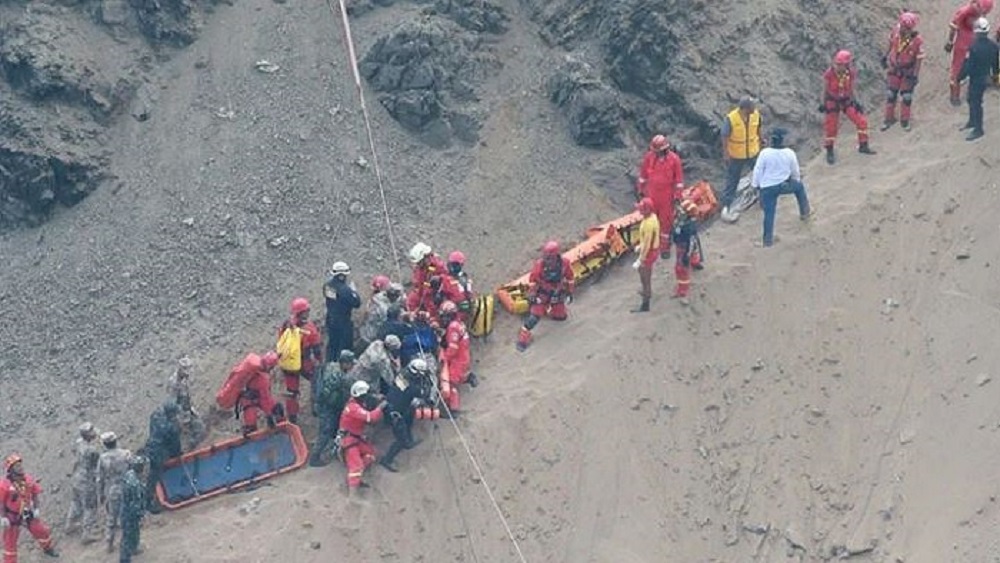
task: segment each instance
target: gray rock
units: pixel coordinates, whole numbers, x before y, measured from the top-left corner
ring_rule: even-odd
[[[201,25],[202,15],[196,2],[192,0],[130,0],[131,4],[135,11],[141,32],[153,43],[164,43],[179,46],[185,46],[194,41]]]
[[[124,25],[128,21],[129,13],[128,0],[102,0],[99,11],[99,17],[101,22],[107,25],[114,26]]]
[[[610,148],[623,146],[621,138],[621,123],[624,113],[616,94],[608,85],[601,81],[595,70],[585,62],[569,58],[549,82],[548,87],[551,101],[560,107],[567,120],[572,137],[579,145],[595,148]]]

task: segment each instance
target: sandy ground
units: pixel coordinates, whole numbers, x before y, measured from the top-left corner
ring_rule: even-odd
[[[658,266],[652,314],[629,314],[639,283],[625,266],[583,291],[564,325],[541,324],[533,347],[525,355],[513,352],[515,322],[502,316],[490,344],[475,348],[482,385],[465,396],[469,413],[458,422],[528,562],[825,561],[848,555],[853,561],[922,563],[999,561],[996,467],[1000,411],[995,369],[1000,356],[989,330],[1000,314],[1000,294],[991,265],[1000,261],[997,233],[997,97],[989,95],[986,139],[967,144],[957,129],[966,113],[947,104],[940,39],[950,7],[924,12],[930,57],[918,97],[913,131],[874,134],[875,158],[853,154],[850,127],[841,136],[841,160],[834,168],[815,160],[804,169],[816,220],[799,224],[790,197],[780,202],[776,247],[758,249],[760,211],[752,210],[735,225],[717,225],[704,236],[709,266],[696,276],[692,302],[687,308],[667,298],[673,283],[672,267]],[[422,445],[400,457],[401,474],[374,471],[367,501],[355,506],[344,500],[343,468],[305,469],[256,489],[148,520],[141,560],[152,562],[496,561],[519,560],[450,422],[421,425]],[[124,170],[128,184],[150,186],[125,202],[102,189],[82,204],[158,240],[159,223],[192,215],[211,224],[211,209],[184,209],[184,191],[238,188],[196,167],[214,151],[250,150],[207,111],[182,119],[180,109],[199,105],[193,100],[172,98],[168,87],[162,98],[178,124],[161,138],[126,137],[121,162],[184,138],[194,139],[189,160]],[[514,206],[528,173],[545,160],[542,140],[518,136],[515,124],[536,118],[537,109],[513,96],[484,128],[490,156],[482,153],[462,187]],[[278,318],[291,289],[283,280],[314,278],[335,251],[305,244],[315,268],[298,265],[298,253],[280,260],[253,245],[194,258],[265,260],[267,272],[251,280],[250,296],[268,295],[264,304],[246,304],[238,284],[211,279],[203,292],[218,291],[236,311]],[[534,219],[521,230],[505,215],[456,208],[454,226],[433,234],[445,242],[481,230],[506,229],[511,238],[483,238],[497,278],[519,271],[540,241]],[[225,365],[243,346],[260,345],[267,337],[250,329],[268,324],[255,316],[234,321],[206,303],[189,340],[156,344],[200,349],[202,365]],[[566,236],[614,213],[598,191],[570,187],[572,174],[553,168],[558,176],[533,180],[566,196],[544,218]],[[251,87],[256,74],[239,77],[178,74],[177,79],[205,81],[187,90],[204,94],[228,79],[249,81],[230,103],[252,117],[251,104],[281,104],[281,90]],[[244,43],[244,60],[259,58],[250,37],[208,34],[177,62],[178,68],[210,55],[214,69],[250,68],[218,59],[241,49],[212,49],[221,42]],[[175,217],[142,216],[150,198],[166,198],[162,177],[169,177],[177,192]],[[228,12],[234,30],[252,16],[277,9],[269,3],[245,2]],[[319,155],[333,125],[318,121],[314,129],[297,153]],[[63,559],[88,563],[112,559],[65,541]],[[417,152],[399,137],[400,171],[420,164]],[[350,107],[350,84],[330,84],[332,100]],[[349,178],[353,153],[331,166],[334,178]],[[248,162],[269,151],[281,163],[285,150],[263,145]],[[202,105],[213,110],[226,99],[221,92]],[[300,31],[278,24],[274,32],[284,37]],[[145,418],[123,407],[119,420]],[[317,216],[332,212],[333,203],[315,206]],[[136,357],[153,345],[140,338]],[[204,264],[166,266],[204,271]],[[513,165],[522,158],[533,159],[533,167]],[[28,546],[25,561],[41,560]],[[258,508],[240,511],[256,496]]]

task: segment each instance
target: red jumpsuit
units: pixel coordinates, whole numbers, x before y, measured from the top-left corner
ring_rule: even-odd
[[[460,400],[458,386],[468,382],[469,374],[471,369],[470,339],[466,326],[462,321],[455,319],[448,324],[444,337],[446,346],[442,351],[442,358],[448,370],[450,392],[444,397],[450,410],[455,411],[460,409]]]
[[[954,14],[950,24],[951,29],[956,30],[952,52],[952,57],[950,71],[950,96],[953,103],[960,102],[961,87],[958,81],[958,77],[971,45],[974,40],[973,24],[981,15],[979,9],[970,3],[958,9]]]
[[[663,254],[669,253],[674,212],[674,201],[678,199],[684,187],[683,165],[679,156],[672,151],[667,151],[662,157],[652,150],[647,152],[643,159],[639,175],[638,191],[641,197],[650,197],[653,201],[654,207],[660,226],[661,243],[660,247]]]
[[[902,101],[900,112],[900,121],[909,122],[911,115],[911,106],[913,98],[913,93],[917,83],[922,59],[924,58],[923,39],[916,32],[903,36],[898,25],[891,32],[888,52],[886,56],[887,68],[887,100],[884,119],[887,124],[895,121],[897,95],[901,95]]]
[[[568,259],[560,256],[545,256],[536,261],[529,275],[529,314],[518,335],[517,346],[518,350],[523,351],[529,346],[532,339],[531,331],[537,324],[540,318],[548,315],[551,319],[559,321],[565,320],[568,316],[565,299],[573,293],[575,285],[575,275]]]
[[[435,276],[447,275],[448,271],[444,262],[436,254],[430,254],[413,267],[411,280],[412,284],[412,288],[406,299],[406,309],[409,311],[417,311],[424,299],[425,293],[429,292],[431,278]]]
[[[857,72],[852,66],[839,73],[833,66],[824,71],[823,77],[825,89],[824,100],[824,109],[826,113],[824,124],[825,137],[824,142],[824,147],[833,147],[837,136],[840,116],[841,111],[856,125],[859,144],[868,143],[867,119],[854,98],[854,87],[857,77]]]
[[[265,417],[272,413],[276,403],[271,393],[269,377],[265,371],[258,371],[248,379],[239,401],[239,407],[243,421],[244,434],[257,429],[257,421],[262,412]]]
[[[380,422],[383,416],[383,409],[366,410],[355,398],[351,398],[347,403],[340,417],[339,430],[345,434],[341,442],[341,450],[347,469],[347,483],[349,488],[361,487],[364,470],[375,461],[375,449],[364,435],[365,428],[367,424]]]
[[[436,274],[441,284],[436,288],[430,283],[420,292],[419,299],[416,310],[427,312],[434,324],[439,323],[439,317],[438,312],[441,305],[444,301],[452,301],[456,304],[464,298],[464,294],[454,278],[447,274]]]
[[[43,551],[54,548],[50,529],[45,522],[32,516],[32,511],[37,505],[37,499],[42,491],[41,486],[29,475],[24,475],[24,480],[15,482],[8,479],[0,479],[0,505],[3,511],[3,517],[8,519],[10,526],[3,531],[3,546],[4,552],[3,563],[18,563],[18,549],[17,545],[21,527],[26,527],[28,531],[36,540]]]
[[[285,411],[286,416],[294,422],[300,411],[300,406],[298,398],[300,394],[300,379],[304,378],[312,382],[316,367],[322,365],[322,337],[316,325],[312,321],[308,321],[301,327],[301,353],[302,363],[300,371],[294,372],[282,371],[284,382],[286,388]],[[284,322],[278,331],[278,338],[288,327],[293,326],[294,320]]]

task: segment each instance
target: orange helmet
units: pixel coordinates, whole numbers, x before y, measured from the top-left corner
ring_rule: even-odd
[[[448,257],[448,262],[457,264],[464,265],[466,258],[464,254],[460,251],[457,250],[450,253]]]
[[[849,65],[852,61],[853,57],[851,52],[847,50],[840,50],[834,55],[833,60],[834,64],[843,65]]]
[[[390,279],[386,276],[381,274],[374,277],[371,284],[373,289],[379,291],[385,291],[389,287],[390,283]]]
[[[310,305],[306,298],[299,297],[292,300],[290,308],[292,316],[296,316],[299,315],[310,310]]]
[[[552,240],[545,243],[542,249],[542,253],[545,255],[558,255],[560,250],[560,246],[558,241]]]
[[[15,452],[10,454],[4,458],[3,465],[4,471],[9,473],[12,467],[16,464],[23,461],[22,456],[18,453]]]
[[[665,136],[661,134],[656,134],[651,140],[649,145],[651,150],[657,151],[666,150],[669,146],[669,141]]]
[[[654,206],[653,199],[646,197],[641,200],[636,204],[636,208],[642,215],[647,215],[653,212]]]
[[[267,351],[261,358],[262,369],[270,371],[269,370],[273,369],[277,365],[279,358],[278,354],[274,351]]]
[[[912,12],[902,12],[899,17],[899,25],[901,29],[912,30],[916,28],[919,22],[919,18],[917,14]]]
[[[439,316],[455,315],[458,311],[457,305],[453,302],[449,300],[445,300],[440,306],[439,311]]]

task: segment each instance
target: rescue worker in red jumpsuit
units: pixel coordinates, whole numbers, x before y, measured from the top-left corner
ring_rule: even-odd
[[[42,491],[41,486],[29,475],[24,472],[22,456],[13,452],[5,458],[3,463],[5,478],[0,479],[0,506],[2,510],[0,517],[0,528],[3,538],[3,563],[18,563],[18,541],[22,525],[34,537],[45,554],[51,557],[60,557],[55,549],[49,526],[40,518],[41,514],[38,498]]]
[[[925,56],[923,45],[923,39],[916,30],[919,19],[917,15],[911,12],[903,12],[899,18],[898,24],[893,30],[890,36],[888,51],[883,57],[882,63],[887,72],[887,99],[883,124],[881,130],[886,130],[896,122],[896,112],[897,98],[901,98],[900,125],[905,130],[910,130],[911,107],[922,61]]]
[[[837,135],[841,111],[855,124],[857,129],[858,147],[859,153],[871,155],[876,153],[869,147],[868,126],[862,105],[855,98],[854,88],[857,80],[857,72],[852,63],[853,57],[849,51],[840,50],[833,57],[832,65],[823,73],[824,89],[824,98],[819,112],[825,113],[824,130],[825,135],[824,144],[828,164],[835,164],[834,145]]]
[[[519,333],[516,347],[520,351],[526,350],[532,341],[531,331],[538,323],[541,318],[547,315],[553,320],[562,321],[568,317],[567,304],[572,302],[575,285],[575,276],[568,258],[560,256],[560,249],[558,241],[549,241],[543,246],[541,258],[536,261],[529,275],[529,287],[528,291],[529,313]]]
[[[447,368],[448,378],[448,386],[441,384],[441,393],[450,411],[456,413],[461,407],[458,386],[466,383],[475,388],[478,384],[478,379],[471,369],[470,338],[465,323],[458,317],[459,311],[457,305],[451,301],[445,301],[441,306],[439,314],[442,326],[446,326],[442,344],[441,357],[443,365]]]
[[[472,280],[464,269],[466,259],[465,254],[457,250],[449,253],[447,266],[448,272],[457,290],[456,292],[458,296],[455,303],[459,311],[459,318],[465,323],[469,322],[472,315],[476,297],[473,291],[473,285]]]
[[[461,289],[452,277],[447,274],[442,274],[431,277],[428,289],[424,291],[422,300],[419,306],[418,310],[427,313],[432,324],[442,326],[438,314],[441,305],[446,301],[451,301],[456,302],[462,298]]]
[[[383,401],[374,408],[366,406],[375,400],[370,394],[370,386],[365,380],[354,381],[350,389],[351,396],[343,410],[339,421],[340,451],[346,465],[349,496],[354,497],[358,488],[368,486],[362,479],[365,471],[375,460],[375,449],[364,434],[366,425],[377,423],[382,420],[387,402]]]
[[[425,294],[429,292],[431,279],[435,276],[446,275],[447,271],[445,263],[435,254],[430,246],[419,241],[410,250],[409,257],[413,267],[411,280],[412,284],[411,290],[406,299],[406,310],[413,312],[419,310],[421,305],[427,299]],[[436,316],[437,307],[427,310]]]
[[[300,394],[301,378],[313,383],[316,367],[322,365],[322,337],[317,327],[309,318],[311,306],[305,298],[297,297],[291,303],[290,308],[291,318],[287,320],[279,327],[278,334],[279,339],[285,330],[296,328],[300,330],[301,340],[301,369],[297,371],[291,371],[281,370],[285,386],[285,413],[289,422],[297,425],[300,409],[299,398]]]
[[[638,200],[647,197],[651,199],[659,222],[661,243],[660,248],[662,259],[668,259],[670,255],[670,242],[673,220],[674,203],[679,197],[684,187],[683,166],[681,159],[672,149],[667,137],[658,134],[653,137],[641,164],[636,191]]]
[[[257,430],[259,416],[264,415],[269,426],[273,427],[277,421],[284,417],[284,408],[272,397],[269,373],[277,365],[278,355],[272,350],[260,357],[260,364],[248,366],[254,372],[247,380],[238,402],[238,415],[243,417],[243,435],[245,436]]]
[[[967,4],[958,9],[954,14],[949,25],[949,34],[944,48],[946,53],[950,53],[952,57],[950,71],[950,101],[953,106],[961,106],[961,88],[959,76],[970,47],[975,38],[974,34],[973,25],[978,18],[983,17],[991,11],[995,0],[970,0]]]

